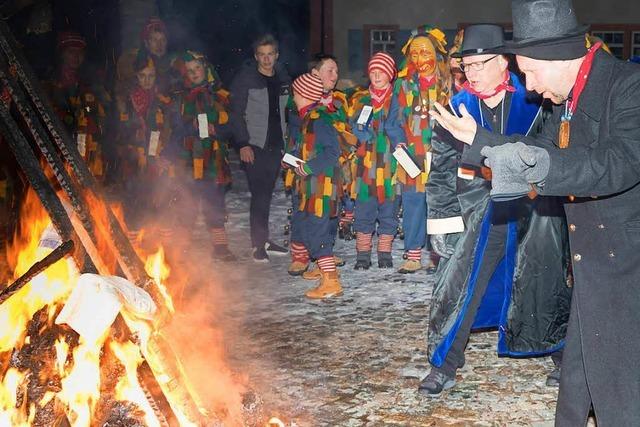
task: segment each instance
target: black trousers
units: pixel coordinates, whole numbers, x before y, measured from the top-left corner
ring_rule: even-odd
[[[497,221],[498,223],[491,226],[476,283],[475,288],[463,320],[450,349],[442,366],[441,370],[449,376],[454,376],[457,369],[463,366],[465,362],[464,352],[476,314],[487,288],[489,280],[493,274],[496,267],[504,255],[507,231],[507,224],[501,221]]]
[[[251,195],[250,208],[250,230],[252,247],[263,247],[269,238],[269,217],[271,200],[276,181],[279,175],[282,155],[280,149],[259,148],[251,145],[253,150],[255,159],[253,164],[244,163],[244,167],[246,174]]]

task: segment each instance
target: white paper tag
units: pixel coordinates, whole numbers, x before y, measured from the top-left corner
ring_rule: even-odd
[[[393,154],[393,155],[399,163],[411,178],[417,177],[421,172],[420,168],[416,164],[407,151],[405,147],[397,147]]]
[[[202,113],[197,115],[197,117],[199,129],[199,137],[202,138],[208,138],[209,136],[208,121],[206,113]]]
[[[298,167],[299,162],[305,163],[301,159],[288,153],[285,153],[282,159],[283,162],[294,167]]]
[[[151,156],[157,156],[158,152],[158,147],[159,143],[160,133],[159,131],[151,131],[149,142],[148,151],[148,155]]]
[[[432,158],[432,151],[431,153],[430,151],[426,153],[425,162],[425,171],[427,175],[429,175],[431,166]]]
[[[469,180],[473,180],[475,176],[475,172],[471,169],[466,169],[459,167],[458,169],[457,176],[462,179]]]
[[[373,107],[367,105],[363,107],[357,120],[357,124],[364,127],[368,124],[370,118],[373,111]]]
[[[78,133],[77,136],[77,144],[78,150],[81,156],[84,157],[86,156],[86,134],[84,133]]]

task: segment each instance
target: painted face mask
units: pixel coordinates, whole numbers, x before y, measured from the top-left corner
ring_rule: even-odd
[[[412,41],[409,50],[409,59],[420,74],[424,76],[430,76],[435,73],[436,61],[436,54],[435,49],[431,41],[427,37],[419,36]]]

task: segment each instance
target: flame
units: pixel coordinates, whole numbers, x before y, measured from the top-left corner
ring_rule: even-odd
[[[267,423],[266,427],[285,427],[285,423],[278,418],[276,417],[271,417]]]
[[[64,375],[65,371],[65,366],[69,351],[69,346],[66,341],[62,340],[63,339],[59,339],[55,342],[54,347],[56,351],[56,366],[60,375]]]
[[[138,407],[144,411],[146,417],[144,417],[147,427],[161,426],[154,413],[138,381],[137,373],[137,369],[143,360],[138,347],[131,342],[119,343],[112,341],[109,346],[112,351],[125,367],[126,375],[121,377],[116,387],[116,399],[123,401],[127,401],[134,402]]]
[[[172,298],[165,285],[165,281],[169,277],[171,270],[165,260],[164,250],[161,245],[156,253],[148,257],[145,263],[145,269],[148,275],[153,278],[164,300],[164,302],[169,312],[173,314],[175,310]]]

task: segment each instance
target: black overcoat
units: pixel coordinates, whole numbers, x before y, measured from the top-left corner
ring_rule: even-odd
[[[584,425],[587,411],[592,402],[599,427],[640,425],[640,124],[640,66],[613,58],[602,51],[597,51],[588,80],[571,121],[570,146],[566,149],[556,149],[562,106],[558,107],[538,138],[510,137],[511,142],[519,140],[529,144],[542,146],[550,152],[551,168],[540,193],[548,195],[575,196],[565,204],[569,233],[575,283],[565,349],[562,365],[562,377],[555,424],[565,426]],[[477,158],[482,146],[505,143],[505,138],[479,129],[471,147],[464,154]]]

